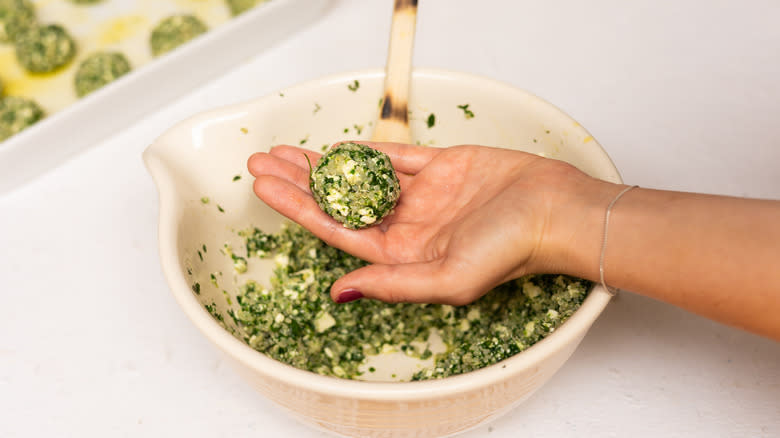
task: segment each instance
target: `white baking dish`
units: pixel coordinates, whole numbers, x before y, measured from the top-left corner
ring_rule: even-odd
[[[187,44],[138,68],[114,82],[50,115],[40,122],[0,144],[0,193],[8,191],[54,167],[126,126],[143,115],[153,111],[208,79],[226,71],[310,23],[323,14],[333,0],[271,0],[225,23]]]

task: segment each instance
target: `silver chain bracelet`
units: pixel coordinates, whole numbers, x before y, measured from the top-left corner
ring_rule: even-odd
[[[605,290],[613,297],[618,293],[618,288],[612,288],[606,284],[604,274],[605,250],[606,252],[608,233],[610,216],[613,207],[616,203],[624,194],[633,189],[638,187],[637,185],[633,185],[624,188],[622,191],[615,196],[606,209],[603,233],[603,238],[599,262],[599,269],[600,281]]]

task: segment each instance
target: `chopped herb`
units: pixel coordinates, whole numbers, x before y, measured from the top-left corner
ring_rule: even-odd
[[[383,105],[383,98],[380,98],[378,102],[378,106],[380,109]]]
[[[235,272],[239,274],[245,273],[247,270],[247,261],[245,258],[238,256],[234,254],[231,247],[227,244],[225,244],[223,249],[220,249],[222,253],[230,256],[233,261],[233,267]]]
[[[221,322],[225,322],[223,320],[223,316],[218,312],[216,308],[216,304],[213,302],[209,305],[204,305],[204,306],[209,313],[217,320]]]
[[[202,197],[201,199],[201,203],[203,204],[207,204],[211,201],[210,200],[208,197]]]
[[[371,366],[373,367],[369,367],[369,372],[373,373],[374,372],[376,371],[375,367]]]
[[[354,82],[348,85],[348,89],[353,92],[355,92],[359,89],[360,85],[359,81],[358,80],[354,80]]]
[[[201,250],[198,250],[197,253],[199,257],[199,258],[202,262],[204,260],[203,257]]]
[[[470,104],[466,104],[464,105],[459,105],[457,106],[458,108],[463,110],[465,118],[470,119],[474,117],[474,113],[468,108]]]
[[[344,128],[343,132],[346,133],[348,133],[349,132],[349,128]]]
[[[354,124],[353,126],[355,130],[357,133],[357,135],[361,135],[363,128],[363,126],[361,125]]]
[[[201,291],[200,283],[196,282],[192,285],[192,289],[196,294],[200,295]]]
[[[309,138],[309,135],[307,135],[307,136],[299,141],[299,144],[302,145],[303,145],[308,142]]]
[[[229,306],[232,305],[232,301],[230,297],[230,296],[226,290],[222,290],[224,296],[226,300],[226,302]]]
[[[315,101],[315,107],[313,111],[313,114],[315,114],[321,110],[321,106],[317,103]]]
[[[435,115],[436,114],[432,113],[428,116],[427,121],[427,126],[428,128],[432,128],[435,124]]]
[[[330,146],[329,144],[325,144],[321,147],[321,151],[323,152],[327,151],[327,150]]]
[[[192,276],[192,269],[189,267],[187,267],[187,274],[190,276]]]
[[[207,253],[207,248],[205,244],[203,244],[202,247],[204,253]]]
[[[285,97],[284,93],[280,92],[279,93],[280,98],[281,97]]]
[[[242,133],[247,134],[249,132],[247,128],[245,127],[241,127],[240,129]]]
[[[537,139],[535,137],[533,140],[534,143],[537,143]]]
[[[217,279],[214,273],[211,273],[210,276],[211,283],[216,287],[220,287],[218,285]]]
[[[550,134],[550,130],[546,130],[546,132],[545,130],[546,134]]]
[[[219,212],[224,213],[225,211],[222,206],[221,207],[218,203],[217,206],[217,210],[218,208]]]
[[[232,180],[233,182],[238,181],[242,178],[241,175],[235,175]]]

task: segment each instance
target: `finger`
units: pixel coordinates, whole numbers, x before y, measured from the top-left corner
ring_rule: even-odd
[[[286,145],[280,145],[272,148],[269,152],[270,155],[280,158],[295,164],[300,167],[309,170],[309,162],[313,168],[322,155],[322,154],[306,149],[294,146]]]
[[[284,179],[289,181],[305,192],[309,192],[309,171],[296,165],[286,160],[264,153],[256,153],[251,156],[248,162],[248,167],[251,174],[256,177],[263,176],[273,176]]]
[[[398,143],[374,142],[368,142],[360,141],[358,143],[367,145],[388,155],[395,169],[399,172],[415,175],[444,149],[440,148],[426,146],[410,145]]]
[[[286,145],[274,146],[269,153],[271,155],[288,161],[304,169],[309,170],[307,158],[311,161],[311,165],[316,166],[317,162],[321,156],[321,154],[305,149],[293,146]],[[411,181],[411,177],[400,170],[396,168],[402,191],[406,188]]]
[[[373,228],[361,230],[349,230],[321,210],[311,195],[286,179],[271,175],[259,175],[254,184],[254,190],[258,197],[272,208],[288,218],[298,223],[329,245],[338,248],[364,260],[374,263],[387,261],[387,257],[381,249],[381,244],[384,234],[377,228]]]
[[[337,280],[331,288],[331,297],[337,302],[341,303],[364,297],[391,303],[407,302],[418,303],[438,303],[456,305],[463,305],[473,301],[487,290],[480,292],[479,288],[464,287],[463,282],[456,282],[452,279],[458,278],[445,267],[441,260],[431,262],[396,264],[374,264],[354,271]]]

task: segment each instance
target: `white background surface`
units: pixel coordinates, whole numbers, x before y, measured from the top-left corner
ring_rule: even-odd
[[[202,110],[259,96],[298,82],[331,73],[383,65],[390,21],[391,0],[339,0],[317,23],[141,121],[43,177],[0,198],[0,437],[53,436],[188,436],[319,437],[324,435],[300,425],[243,383],[217,352],[182,315],[169,292],[158,265],[156,234],[157,194],[139,154],[153,139],[177,121]],[[776,0],[722,1],[595,0],[550,2],[421,0],[415,64],[483,74],[526,89],[558,105],[589,129],[613,158],[627,183],[653,187],[780,199],[780,4]],[[658,436],[780,436],[780,344],[713,323],[661,303],[625,293],[612,303],[555,378],[523,405],[491,424],[468,433],[463,437]]]

